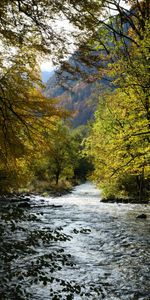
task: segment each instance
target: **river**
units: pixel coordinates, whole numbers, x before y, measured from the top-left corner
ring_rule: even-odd
[[[19,300],[23,299],[42,300],[67,300],[71,299],[80,300],[99,300],[103,299],[108,300],[144,300],[150,300],[150,270],[149,249],[150,241],[149,237],[150,225],[150,206],[135,204],[120,204],[104,203],[100,202],[101,197],[100,193],[93,184],[87,182],[77,187],[69,194],[59,197],[50,197],[32,196],[29,201],[25,202],[9,201],[1,201],[1,268],[1,291],[0,295],[2,300]],[[146,213],[148,219],[137,219],[136,216],[142,213]]]

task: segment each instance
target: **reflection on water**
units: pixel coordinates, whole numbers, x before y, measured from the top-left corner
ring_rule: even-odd
[[[9,283],[4,281],[2,287],[3,295],[3,299],[31,299],[35,300],[62,299],[81,299],[85,300],[92,299],[120,300],[141,299],[150,299],[149,260],[149,240],[150,210],[149,206],[117,204],[108,204],[100,203],[100,193],[90,182],[76,187],[72,193],[58,198],[34,196],[30,199],[30,208],[25,208],[26,218],[19,219],[18,223],[13,224],[13,220],[8,221],[4,228],[2,219],[3,232],[2,255],[4,265],[2,265],[2,279],[12,273]],[[146,220],[135,219],[137,215],[144,212],[149,216]],[[3,203],[3,214],[12,209],[11,205],[7,205]],[[6,247],[9,254],[4,257],[4,247]],[[24,278],[19,277],[22,271]],[[12,246],[8,250],[8,244]],[[6,288],[11,290],[7,293]]]

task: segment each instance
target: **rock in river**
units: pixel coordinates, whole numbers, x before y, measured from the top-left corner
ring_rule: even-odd
[[[135,218],[146,219],[147,217],[147,215],[145,214],[141,214],[139,215]]]

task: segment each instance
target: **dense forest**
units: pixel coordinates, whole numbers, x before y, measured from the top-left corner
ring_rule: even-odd
[[[108,1],[58,1],[44,0],[40,1],[26,0],[6,1],[2,0],[0,10],[0,34],[1,38],[0,55],[0,164],[0,192],[48,191],[55,190],[62,186],[66,189],[79,182],[88,178],[94,181],[103,191],[104,197],[109,198],[119,197],[137,199],[141,201],[149,198],[150,190],[150,112],[149,93],[150,89],[149,78],[149,50],[150,44],[149,1]],[[44,92],[45,86],[41,83],[39,64],[46,57],[51,57],[54,63],[59,66],[59,72],[65,74],[64,80],[76,81],[80,84],[92,82],[94,89],[94,97],[87,101],[87,106],[95,100],[97,106],[94,120],[89,124],[73,129],[69,120],[74,118],[74,112],[70,112],[60,106],[58,99],[47,98]],[[74,31],[65,29],[58,29],[56,25],[63,18],[72,24]],[[73,55],[73,64],[70,58],[70,44],[74,44],[76,50]],[[100,88],[104,81],[109,83],[104,87]],[[82,110],[86,110],[84,104]]]

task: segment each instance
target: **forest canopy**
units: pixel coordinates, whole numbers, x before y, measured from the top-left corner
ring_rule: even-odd
[[[95,163],[94,181],[104,183],[104,191],[109,186],[123,186],[120,182],[120,172],[126,177],[136,178],[140,198],[144,187],[144,181],[149,179],[149,144],[150,118],[149,95],[149,48],[150,44],[149,35],[149,0],[139,1],[140,0],[127,1],[108,0],[102,1],[95,0],[89,1],[73,0],[63,1],[39,0],[22,0],[6,1],[2,0],[0,10],[0,36],[1,40],[0,51],[0,141],[1,157],[0,161],[1,171],[1,178],[5,177],[4,170],[6,166],[12,170],[14,162],[17,170],[28,170],[28,162],[33,159],[34,151],[42,153],[50,145],[49,141],[60,121],[66,114],[57,109],[52,100],[45,99],[42,93],[43,86],[41,82],[37,58],[44,55],[50,55],[54,62],[62,63],[62,68],[74,76],[78,73],[90,81],[105,78],[110,82],[110,94],[106,92],[102,109],[100,102],[91,134],[86,143],[86,152]],[[68,64],[67,58],[70,52],[70,46],[73,42],[77,50],[74,55],[76,62],[73,66]],[[66,29],[61,30],[59,24],[63,19],[74,26],[74,32]],[[112,160],[107,161],[108,156],[107,151],[112,155]],[[116,151],[116,160],[113,156]],[[109,190],[108,195],[114,190]],[[97,143],[93,140],[94,136]],[[91,71],[89,74],[89,66]]]
[[[95,122],[92,127],[90,137],[85,140],[86,154],[91,156],[94,162],[95,170],[93,178],[103,190],[105,196],[111,198],[117,196],[122,197],[135,197],[140,201],[149,198],[149,194],[150,188],[149,184],[150,180],[150,88],[149,74],[150,58],[150,38],[149,9],[147,1],[134,3],[127,20],[127,13],[126,18],[115,16],[110,26],[117,26],[113,30],[109,28],[110,35],[109,44],[107,39],[105,54],[100,55],[105,60],[105,64],[98,69],[97,76],[107,76],[111,83],[112,88],[99,98],[99,106],[95,116]],[[97,42],[97,49],[101,48],[101,42]],[[99,52],[96,59],[99,59]],[[120,36],[118,32],[120,28]]]

